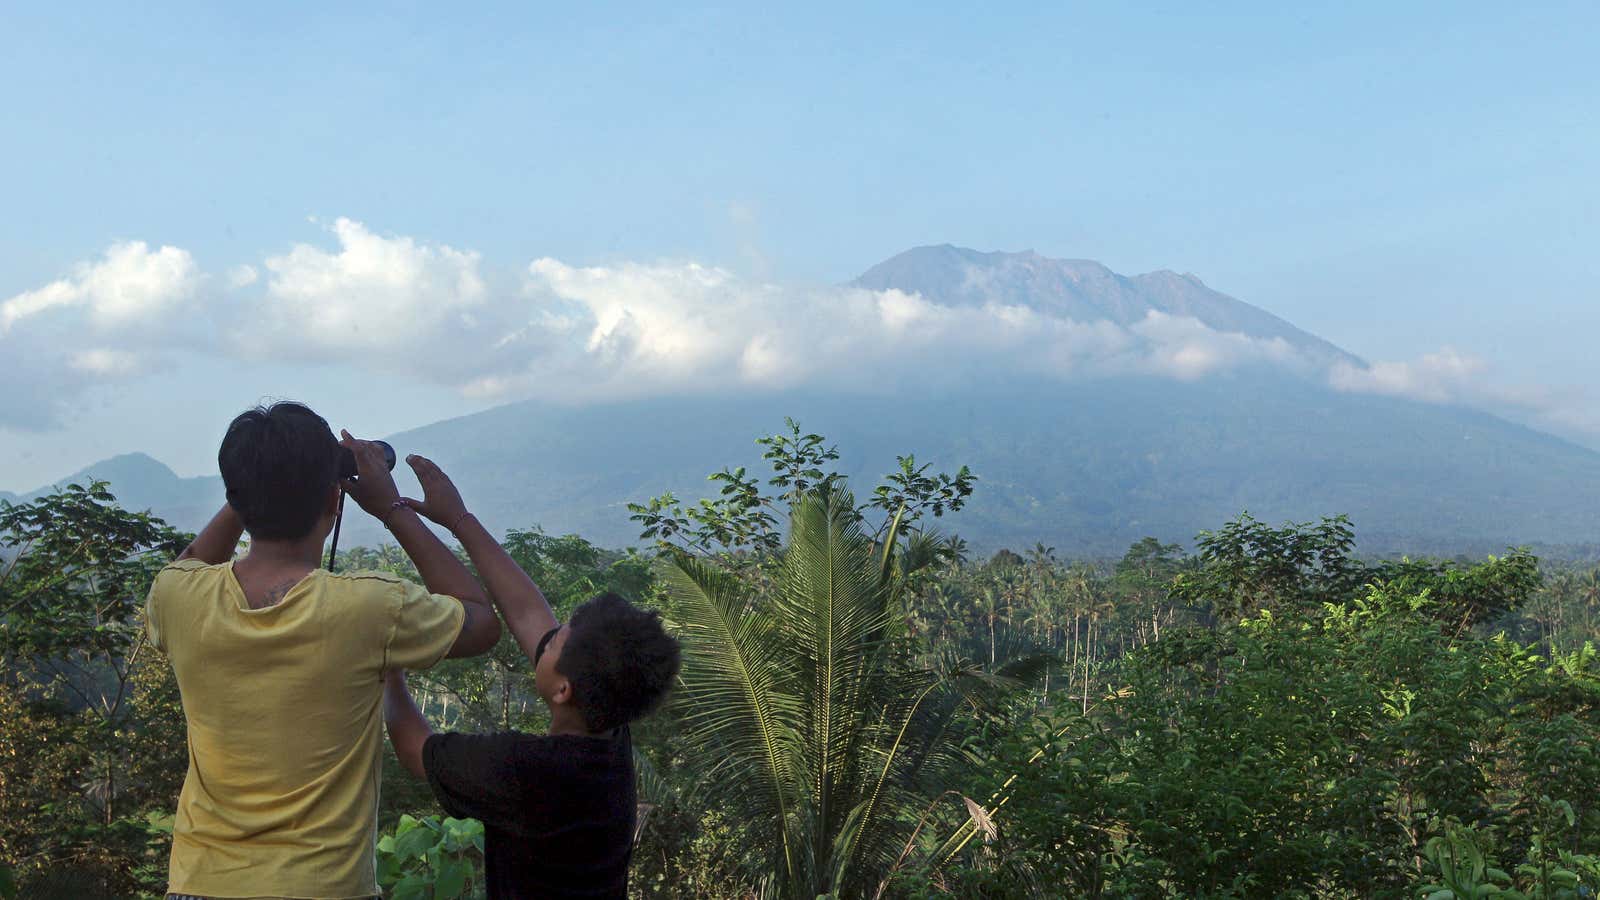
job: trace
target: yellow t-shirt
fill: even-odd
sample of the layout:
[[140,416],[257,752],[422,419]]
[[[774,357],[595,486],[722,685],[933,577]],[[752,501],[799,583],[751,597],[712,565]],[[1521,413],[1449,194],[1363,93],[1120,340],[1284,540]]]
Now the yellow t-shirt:
[[383,729],[382,679],[385,670],[429,668],[444,656],[460,632],[466,613],[459,601],[385,574],[311,572],[274,606],[251,610],[229,564],[211,565],[187,559],[167,567],[156,577],[147,601],[147,630],[151,641],[169,657],[179,686],[187,724],[189,766],[176,811],[168,891],[212,897],[365,898],[378,894],[373,857]]

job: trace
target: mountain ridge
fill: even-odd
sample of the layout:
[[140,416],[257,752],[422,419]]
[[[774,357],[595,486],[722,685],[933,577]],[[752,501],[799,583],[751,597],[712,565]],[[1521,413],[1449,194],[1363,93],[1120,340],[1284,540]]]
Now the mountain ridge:
[[849,284],[872,290],[901,290],[941,304],[961,306],[1022,305],[1085,322],[1108,321],[1127,328],[1145,319],[1151,312],[1192,317],[1214,330],[1265,339],[1280,338],[1324,363],[1342,362],[1365,367],[1361,358],[1261,308],[1209,288],[1197,276],[1165,270],[1125,276],[1094,260],[1049,258],[1030,250],[1021,252],[981,251],[944,244],[915,247],[876,264]]

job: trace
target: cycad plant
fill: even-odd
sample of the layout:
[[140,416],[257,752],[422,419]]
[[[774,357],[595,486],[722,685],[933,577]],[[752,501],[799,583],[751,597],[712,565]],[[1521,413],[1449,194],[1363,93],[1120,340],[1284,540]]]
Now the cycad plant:
[[797,898],[871,896],[891,871],[915,856],[918,825],[932,805],[946,803],[965,814],[960,797],[946,794],[959,755],[950,721],[962,697],[973,699],[1006,680],[958,665],[941,673],[919,663],[904,626],[903,593],[910,575],[936,558],[932,539],[906,539],[896,515],[875,540],[866,533],[852,496],[838,484],[823,484],[795,498],[788,542],[770,583],[760,587],[711,560],[680,551],[670,551],[667,580],[687,656],[678,701],[695,764],[714,802],[747,828],[750,842],[766,851],[765,894]]

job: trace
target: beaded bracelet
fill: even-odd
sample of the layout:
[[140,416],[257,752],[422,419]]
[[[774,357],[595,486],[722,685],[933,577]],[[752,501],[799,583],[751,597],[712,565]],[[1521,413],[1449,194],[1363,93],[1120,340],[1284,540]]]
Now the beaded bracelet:
[[380,520],[386,529],[391,529],[390,521],[394,513],[398,510],[411,508],[405,500],[401,499],[392,502],[388,510]]

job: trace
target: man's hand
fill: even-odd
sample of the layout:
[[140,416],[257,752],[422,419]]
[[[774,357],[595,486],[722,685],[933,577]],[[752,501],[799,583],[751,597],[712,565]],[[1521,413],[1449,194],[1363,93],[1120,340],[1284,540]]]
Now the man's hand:
[[373,442],[356,440],[346,430],[341,430],[342,439],[339,443],[353,453],[356,463],[358,478],[346,479],[342,482],[345,491],[367,513],[383,521],[393,511],[395,502],[399,500],[400,496],[392,476],[387,467],[383,451]]
[[402,502],[421,515],[437,524],[453,531],[469,513],[459,492],[449,477],[432,460],[414,454],[407,457],[407,462],[413,469],[424,493],[422,500],[402,497]]

